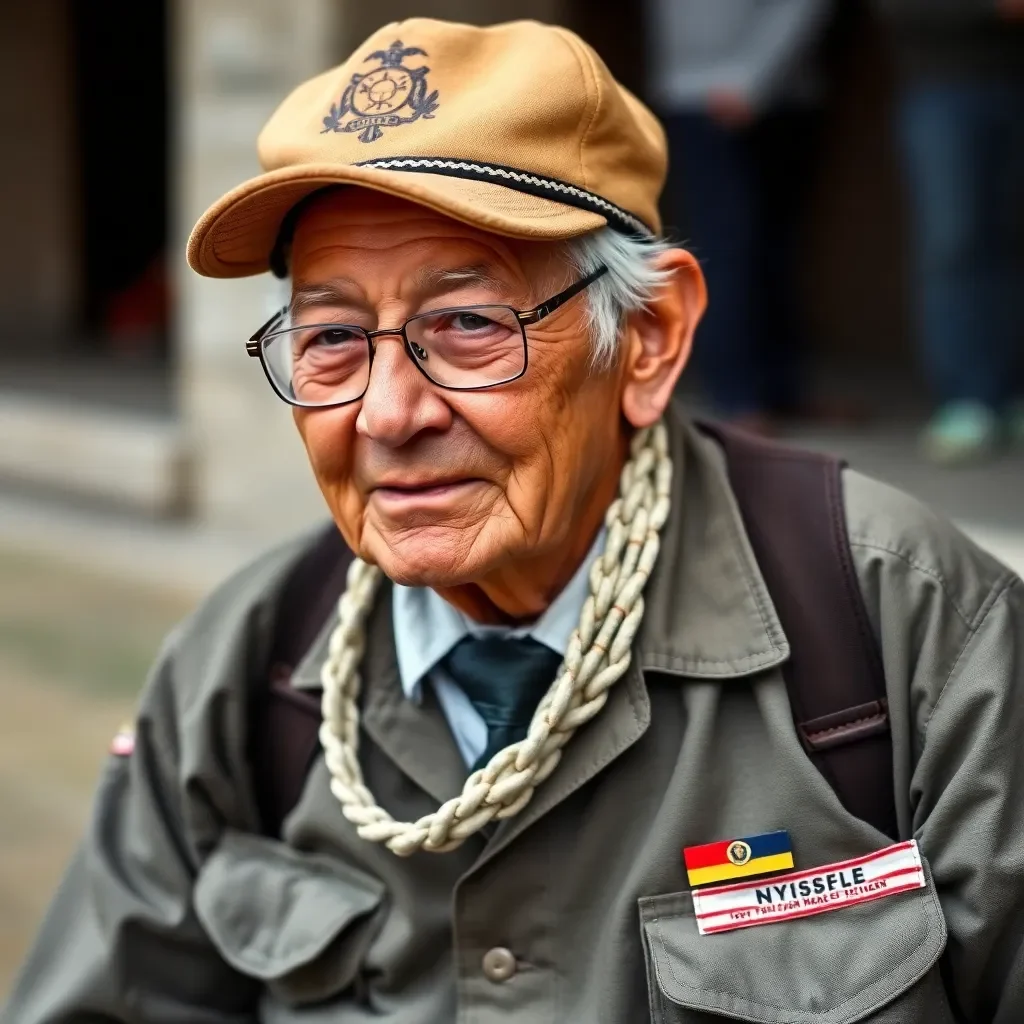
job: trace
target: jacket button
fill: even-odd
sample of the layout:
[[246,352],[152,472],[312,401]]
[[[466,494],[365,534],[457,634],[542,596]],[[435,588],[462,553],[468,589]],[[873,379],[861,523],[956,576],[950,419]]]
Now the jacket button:
[[515,956],[507,948],[497,947],[488,951],[484,956],[482,962],[482,967],[484,975],[493,982],[502,982],[511,978],[516,972],[517,968]]

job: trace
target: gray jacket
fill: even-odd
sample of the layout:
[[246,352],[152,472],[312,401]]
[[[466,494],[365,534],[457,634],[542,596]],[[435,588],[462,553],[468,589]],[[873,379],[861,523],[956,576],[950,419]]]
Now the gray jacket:
[[815,98],[820,89],[815,49],[832,7],[831,0],[648,0],[648,27],[649,83],[654,101],[667,113],[703,108],[711,90],[727,90],[742,93],[756,108],[763,109],[786,102],[806,102]]
[[[739,1020],[764,1024],[952,1022],[954,1003],[968,1024],[1017,1024],[1024,1019],[1024,587],[1012,573],[904,495],[852,472],[845,475],[846,514],[858,578],[884,659],[894,743],[894,787],[901,837],[917,839],[925,867],[926,887],[816,916],[707,936],[699,935],[680,853],[685,846],[788,828],[798,868],[827,865],[877,850],[891,841],[846,811],[798,742],[781,670],[790,649],[751,551],[716,444],[677,421],[672,427],[673,501],[630,670],[611,690],[606,707],[566,746],[564,759],[522,812],[449,854],[419,853],[405,860],[358,838],[332,795],[322,757],[316,761],[279,841],[260,835],[246,743],[254,672],[263,664],[281,582],[307,540],[269,554],[222,587],[169,639],[143,695],[134,754],[112,759],[102,778],[94,817],[1,1020],[6,1024],[314,1024],[506,1024],[510,1019],[540,1024],[692,1024]],[[360,757],[367,784],[390,813],[412,821],[460,790],[467,771],[436,702],[405,700],[397,673],[389,588],[384,587],[368,625]],[[297,689],[315,691],[330,622],[292,680]]]

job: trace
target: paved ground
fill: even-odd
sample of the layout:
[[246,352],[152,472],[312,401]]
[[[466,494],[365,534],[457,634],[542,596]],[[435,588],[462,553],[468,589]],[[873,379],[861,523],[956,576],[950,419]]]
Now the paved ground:
[[95,780],[106,757],[109,741],[121,722],[131,717],[135,696],[162,635],[185,611],[184,599],[0,548],[0,775],[0,1002],[84,825]]

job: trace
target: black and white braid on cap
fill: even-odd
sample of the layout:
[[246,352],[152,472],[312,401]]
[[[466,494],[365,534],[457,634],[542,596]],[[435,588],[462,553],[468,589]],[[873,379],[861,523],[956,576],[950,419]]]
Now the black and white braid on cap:
[[643,237],[653,236],[654,232],[641,220],[630,212],[595,193],[571,183],[501,164],[436,157],[410,157],[374,158],[355,165],[383,170],[425,173],[496,183],[523,193],[555,201],[604,216],[611,227],[618,231]]

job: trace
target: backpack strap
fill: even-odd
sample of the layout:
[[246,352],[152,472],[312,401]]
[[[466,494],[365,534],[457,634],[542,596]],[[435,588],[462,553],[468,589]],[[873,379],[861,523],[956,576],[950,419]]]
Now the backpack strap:
[[333,522],[326,527],[292,569],[283,586],[278,603],[270,656],[252,703],[249,749],[257,801],[265,834],[279,838],[283,822],[301,796],[310,767],[319,751],[318,733],[321,719],[320,694],[293,689],[290,678],[304,655],[309,651],[343,590],[347,571],[353,557]]
[[807,753],[848,811],[897,839],[892,750],[884,670],[855,571],[847,532],[842,485],[843,462],[833,457],[790,449],[715,425],[699,426],[720,444],[726,459],[730,481],[757,561],[791,647],[791,657],[783,669],[798,735]]

